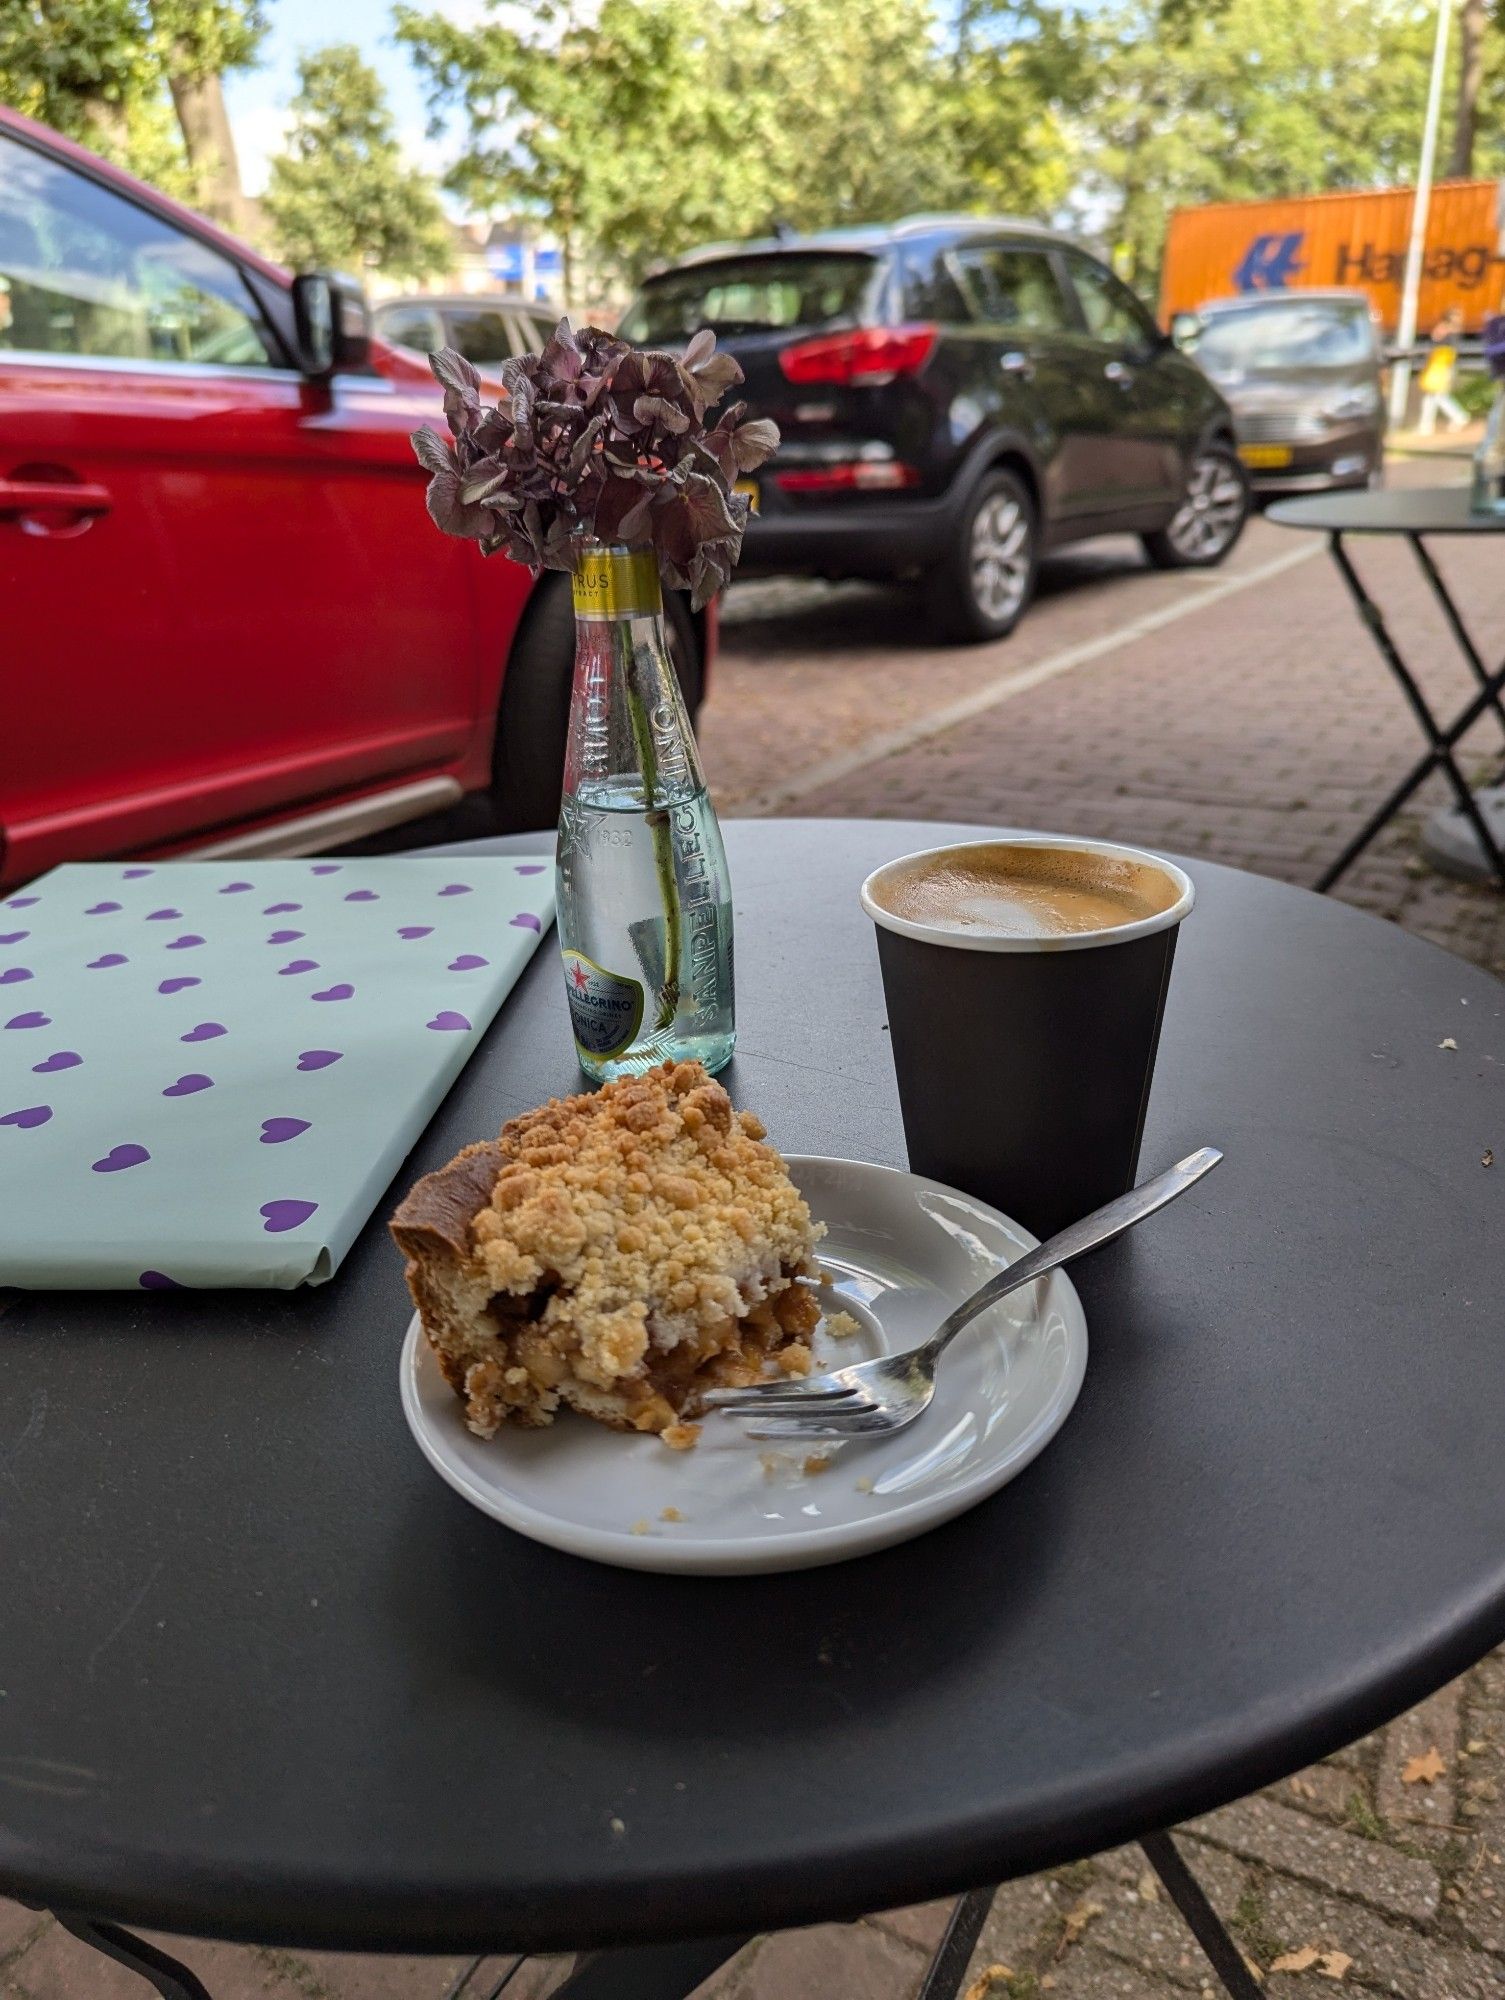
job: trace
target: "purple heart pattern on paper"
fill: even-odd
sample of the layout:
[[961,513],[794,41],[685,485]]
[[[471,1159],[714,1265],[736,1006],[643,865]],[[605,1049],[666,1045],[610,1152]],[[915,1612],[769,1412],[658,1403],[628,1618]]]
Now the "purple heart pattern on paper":
[[0,935],[0,946],[9,946],[25,941],[30,935],[30,931],[22,930]]
[[471,893],[471,886],[463,883],[454,883],[441,888],[437,893],[442,897],[449,897]]
[[6,1030],[23,1030],[51,1025],[51,1017],[39,1011],[33,1010],[12,1017],[5,1024]]
[[269,1233],[283,1233],[297,1228],[317,1211],[318,1203],[301,1199],[284,1198],[262,1204],[258,1212],[264,1219],[264,1232]]
[[178,950],[197,947],[203,945],[206,940],[199,934],[185,934],[169,942],[166,948],[170,950]]
[[442,1010],[425,1024],[429,1029],[439,1031],[469,1031],[472,1024],[464,1015],[452,1010]]
[[10,1126],[22,1129],[32,1129],[48,1122],[54,1116],[50,1106],[40,1105],[9,1112],[0,1116],[0,1126]]
[[363,889],[352,892],[348,892],[344,898],[345,902],[366,902],[379,900],[378,892],[367,889]]
[[153,1270],[148,1270],[141,1273],[138,1280],[140,1288],[150,1290],[179,1290],[184,1288],[180,1283],[164,1273]]
[[85,911],[86,915],[92,916],[117,912],[123,907],[118,902],[110,901],[103,901],[92,906]]
[[449,962],[448,969],[452,971],[463,971],[477,969],[487,966],[489,962],[486,958],[473,954],[462,954],[455,959]]
[[189,1073],[182,1076],[173,1084],[163,1089],[162,1096],[172,1098],[189,1096],[213,1087],[214,1079],[201,1073]]
[[33,907],[41,900],[36,896],[27,897],[17,896],[9,899],[2,907],[14,909],[21,909]]
[[315,875],[322,876],[341,871],[342,864],[324,863],[317,863],[312,865],[310,872]]
[[200,985],[202,981],[197,976],[181,975],[160,981],[157,989],[160,994],[168,995]]
[[292,913],[300,911],[302,907],[299,903],[285,901],[276,903],[263,910],[262,915],[269,916]]
[[520,913],[513,916],[510,920],[512,927],[526,928],[540,934],[542,929],[541,920],[536,915],[529,913]]
[[185,1043],[193,1043],[211,1040],[224,1036],[228,1031],[222,1024],[211,1022],[196,1024],[193,1029],[178,1038]]
[[318,969],[318,962],[307,959],[295,959],[279,969],[279,975],[284,976],[304,973]]
[[89,963],[86,969],[102,969],[121,965],[128,962],[126,955],[118,953],[108,953]]
[[431,935],[433,926],[411,925],[399,927],[397,935],[401,938],[407,940],[415,940]]
[[353,985],[343,982],[322,991],[316,992],[311,996],[315,1001],[322,1002],[344,1001],[352,997],[355,990]]
[[[20,966],[12,966],[0,972],[0,985],[24,983],[34,976],[30,969]],[[109,959],[98,963],[124,963],[124,959],[114,956]]]
[[300,940],[304,937],[305,933],[294,929],[280,929],[270,934],[266,939],[267,945],[283,944]]
[[152,1156],[144,1146],[133,1143],[115,1145],[103,1158],[92,1163],[92,1172],[107,1173],[122,1171],[149,1161]]
[[153,868],[142,866],[128,867],[122,871],[122,879],[127,880],[141,879],[150,876],[155,872]]
[[49,1074],[66,1070],[81,1065],[83,1059],[77,1052],[64,1050],[54,1053],[42,1061],[32,1066],[34,1073]]
[[294,1139],[311,1127],[308,1121],[289,1116],[280,1116],[262,1120],[261,1144],[280,1144]]
[[218,893],[225,895],[246,892],[252,890],[254,885],[248,882],[238,881],[223,886]]
[[546,864],[531,864],[517,864],[514,870],[516,874],[524,876],[538,874],[545,871]]
[[300,1053],[297,1064],[298,1071],[309,1072],[323,1069],[341,1060],[343,1052],[330,1050],[308,1050]]
[[166,921],[181,920],[182,912],[174,908],[164,908],[148,914],[147,921]]

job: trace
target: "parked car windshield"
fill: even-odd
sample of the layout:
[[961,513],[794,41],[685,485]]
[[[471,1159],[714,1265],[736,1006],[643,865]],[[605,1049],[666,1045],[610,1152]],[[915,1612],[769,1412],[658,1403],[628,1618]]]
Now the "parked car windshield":
[[878,274],[878,262],[869,255],[800,252],[718,260],[669,273],[647,282],[625,314],[618,329],[623,339],[647,345],[683,343],[704,326],[723,336],[798,329],[837,329],[860,324]]
[[1209,316],[1189,344],[1203,364],[1215,370],[1255,370],[1355,365],[1374,358],[1375,348],[1372,326],[1366,306],[1331,303],[1303,305],[1284,303]]

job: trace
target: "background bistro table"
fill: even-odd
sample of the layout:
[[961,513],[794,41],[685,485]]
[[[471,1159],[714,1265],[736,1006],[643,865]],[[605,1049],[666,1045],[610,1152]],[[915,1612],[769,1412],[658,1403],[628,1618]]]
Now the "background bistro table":
[[[1505,1274],[1505,988],[1485,974],[1344,905],[1210,864],[1192,863],[1199,903],[1182,936],[1143,1156],[1147,1172],[1211,1140],[1228,1153],[1217,1175],[1151,1225],[1079,1268],[1093,1351],[1080,1403],[1058,1440],[1014,1486],[922,1541],[847,1565],[779,1577],[714,1580],[614,1572],[532,1545],[471,1510],[428,1471],[402,1424],[396,1367],[409,1307],[381,1211],[332,1285],[294,1294],[12,1295],[0,1321],[0,1885],[138,1964],[109,1918],[251,1941],[408,1951],[656,1945],[587,1962],[570,1991],[615,1999],[687,1991],[748,1934],[997,1882],[1140,1836],[1234,1991],[1254,1991],[1162,1830],[1304,1765],[1416,1701],[1505,1637],[1505,1371],[1498,1306]],[[974,829],[834,821],[733,824],[728,830],[739,926],[739,1054],[726,1082],[790,1149],[904,1163],[873,942],[856,886],[880,859]],[[545,946],[403,1172],[401,1185],[577,1077],[553,951]],[[950,1992],[986,1900],[971,1898],[926,1992]],[[154,1960],[162,1993],[203,1991]]]
[[[1505,536],[1505,516],[1474,514],[1467,485],[1440,488],[1349,491],[1277,503],[1266,511],[1274,524],[1328,533],[1331,556],[1375,645],[1398,683],[1429,746],[1426,754],[1397,785],[1314,885],[1320,892],[1330,889],[1433,771],[1441,768],[1453,789],[1455,804],[1434,821],[1423,844],[1442,867],[1471,879],[1486,880],[1493,875],[1505,889],[1505,787],[1471,791],[1454,755],[1457,743],[1488,709],[1505,734],[1505,660],[1492,668],[1485,660],[1426,544],[1426,536]],[[1449,722],[1437,718],[1397,644],[1379,604],[1366,589],[1345,546],[1346,535],[1384,536],[1406,540],[1476,683],[1477,691]]]

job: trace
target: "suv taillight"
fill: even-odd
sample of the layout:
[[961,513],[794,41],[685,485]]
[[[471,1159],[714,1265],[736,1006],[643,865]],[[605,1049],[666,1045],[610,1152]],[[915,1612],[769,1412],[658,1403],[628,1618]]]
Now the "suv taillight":
[[860,329],[798,343],[783,350],[779,357],[781,368],[792,384],[832,383],[859,386],[879,385],[921,369],[932,351],[938,334],[936,326],[914,324],[896,327]]

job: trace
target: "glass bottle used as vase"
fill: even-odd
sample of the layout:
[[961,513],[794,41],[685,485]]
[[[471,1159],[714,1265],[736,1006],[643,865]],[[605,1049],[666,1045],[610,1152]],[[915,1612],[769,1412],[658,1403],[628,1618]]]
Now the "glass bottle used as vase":
[[559,937],[566,993],[581,1067],[594,1081],[640,1073],[669,1058],[698,1058],[712,1074],[726,1066],[734,1046],[732,907],[723,843],[668,648],[656,559],[652,553],[589,543],[581,546],[574,578],[576,650],[557,855]]
[[1486,422],[1485,435],[1474,453],[1471,508],[1474,513],[1505,517],[1505,381],[1500,381]]

